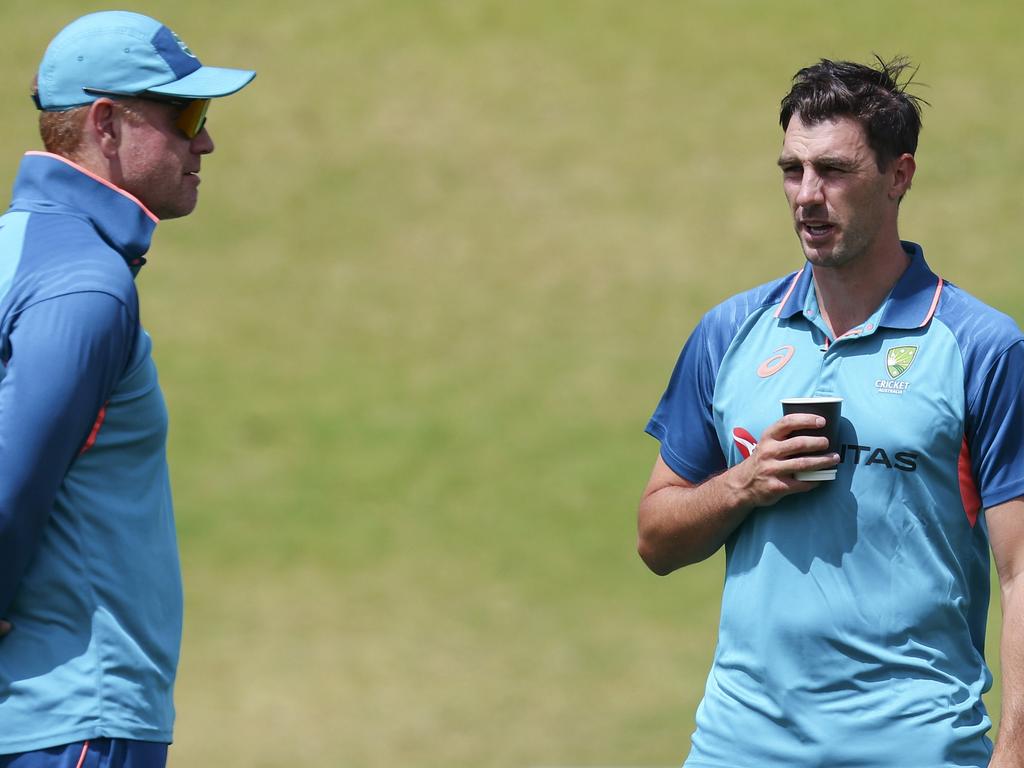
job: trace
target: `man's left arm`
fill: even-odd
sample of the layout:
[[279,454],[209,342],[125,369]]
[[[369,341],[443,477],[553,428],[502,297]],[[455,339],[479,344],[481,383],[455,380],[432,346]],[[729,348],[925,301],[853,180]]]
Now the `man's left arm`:
[[1018,498],[986,510],[991,545],[1000,583],[1003,622],[1000,646],[1002,699],[1000,724],[995,749],[989,768],[1024,768],[1024,498]]

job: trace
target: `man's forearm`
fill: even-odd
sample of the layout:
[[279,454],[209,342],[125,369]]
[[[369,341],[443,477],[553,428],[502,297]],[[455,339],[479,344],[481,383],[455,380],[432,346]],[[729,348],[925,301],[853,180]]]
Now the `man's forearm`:
[[1024,575],[1020,575],[1002,586],[1003,625],[1000,644],[1002,705],[997,741],[990,768],[1024,768]]
[[638,550],[645,563],[656,573],[664,575],[684,566],[701,561],[715,553],[755,506],[741,491],[730,470],[714,477],[697,486],[684,487],[673,485],[661,488],[643,499],[640,505]]

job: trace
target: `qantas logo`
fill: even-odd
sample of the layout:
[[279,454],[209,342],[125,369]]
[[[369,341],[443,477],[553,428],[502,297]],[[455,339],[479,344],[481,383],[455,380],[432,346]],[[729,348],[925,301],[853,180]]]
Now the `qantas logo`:
[[736,427],[732,432],[734,441],[740,453],[744,459],[748,458],[756,448],[757,444],[757,440],[746,430],[740,427]]
[[[921,454],[913,451],[888,451],[884,449],[861,445],[845,444],[840,447],[840,465],[850,463],[854,465],[873,466],[909,472],[916,472]],[[757,447],[757,440],[749,431],[741,427],[736,427],[731,431],[734,443],[743,459],[748,459]]]
[[840,450],[840,463],[845,463],[848,456],[852,457],[852,463],[856,465],[877,466],[908,472],[913,472],[917,470],[920,454],[912,451],[896,451],[891,454],[882,448],[874,448],[867,446],[844,444]]
[[767,378],[781,371],[788,363],[792,358],[795,352],[795,348],[791,345],[785,345],[775,350],[773,355],[760,364],[757,370],[757,375],[762,378]]

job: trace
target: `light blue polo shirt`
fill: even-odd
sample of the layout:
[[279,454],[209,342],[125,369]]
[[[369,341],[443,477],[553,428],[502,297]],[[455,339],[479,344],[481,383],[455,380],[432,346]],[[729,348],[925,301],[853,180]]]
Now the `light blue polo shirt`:
[[1024,495],[1024,338],[1013,321],[930,272],[919,245],[903,243],[911,263],[880,308],[862,325],[833,341],[819,314],[810,265],[793,275],[731,298],[708,313],[687,342],[647,431],[661,442],[661,458],[680,476],[697,483],[743,460],[764,429],[781,417],[780,398],[819,395],[842,396],[841,460],[836,480],[753,512],[728,540],[719,640],[686,765],[692,768],[762,768],[766,766],[986,766],[993,747],[986,735],[991,723],[980,696],[992,685],[983,652],[989,595],[989,545],[984,509]]

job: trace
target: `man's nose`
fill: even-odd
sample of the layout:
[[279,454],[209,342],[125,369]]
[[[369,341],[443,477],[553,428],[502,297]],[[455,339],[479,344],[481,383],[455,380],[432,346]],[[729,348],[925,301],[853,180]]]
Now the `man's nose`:
[[212,153],[214,149],[214,142],[206,126],[204,126],[196,136],[192,139],[190,148],[193,153],[202,155]]
[[801,182],[795,202],[799,205],[804,206],[820,204],[824,202],[822,179],[812,170],[805,170]]

